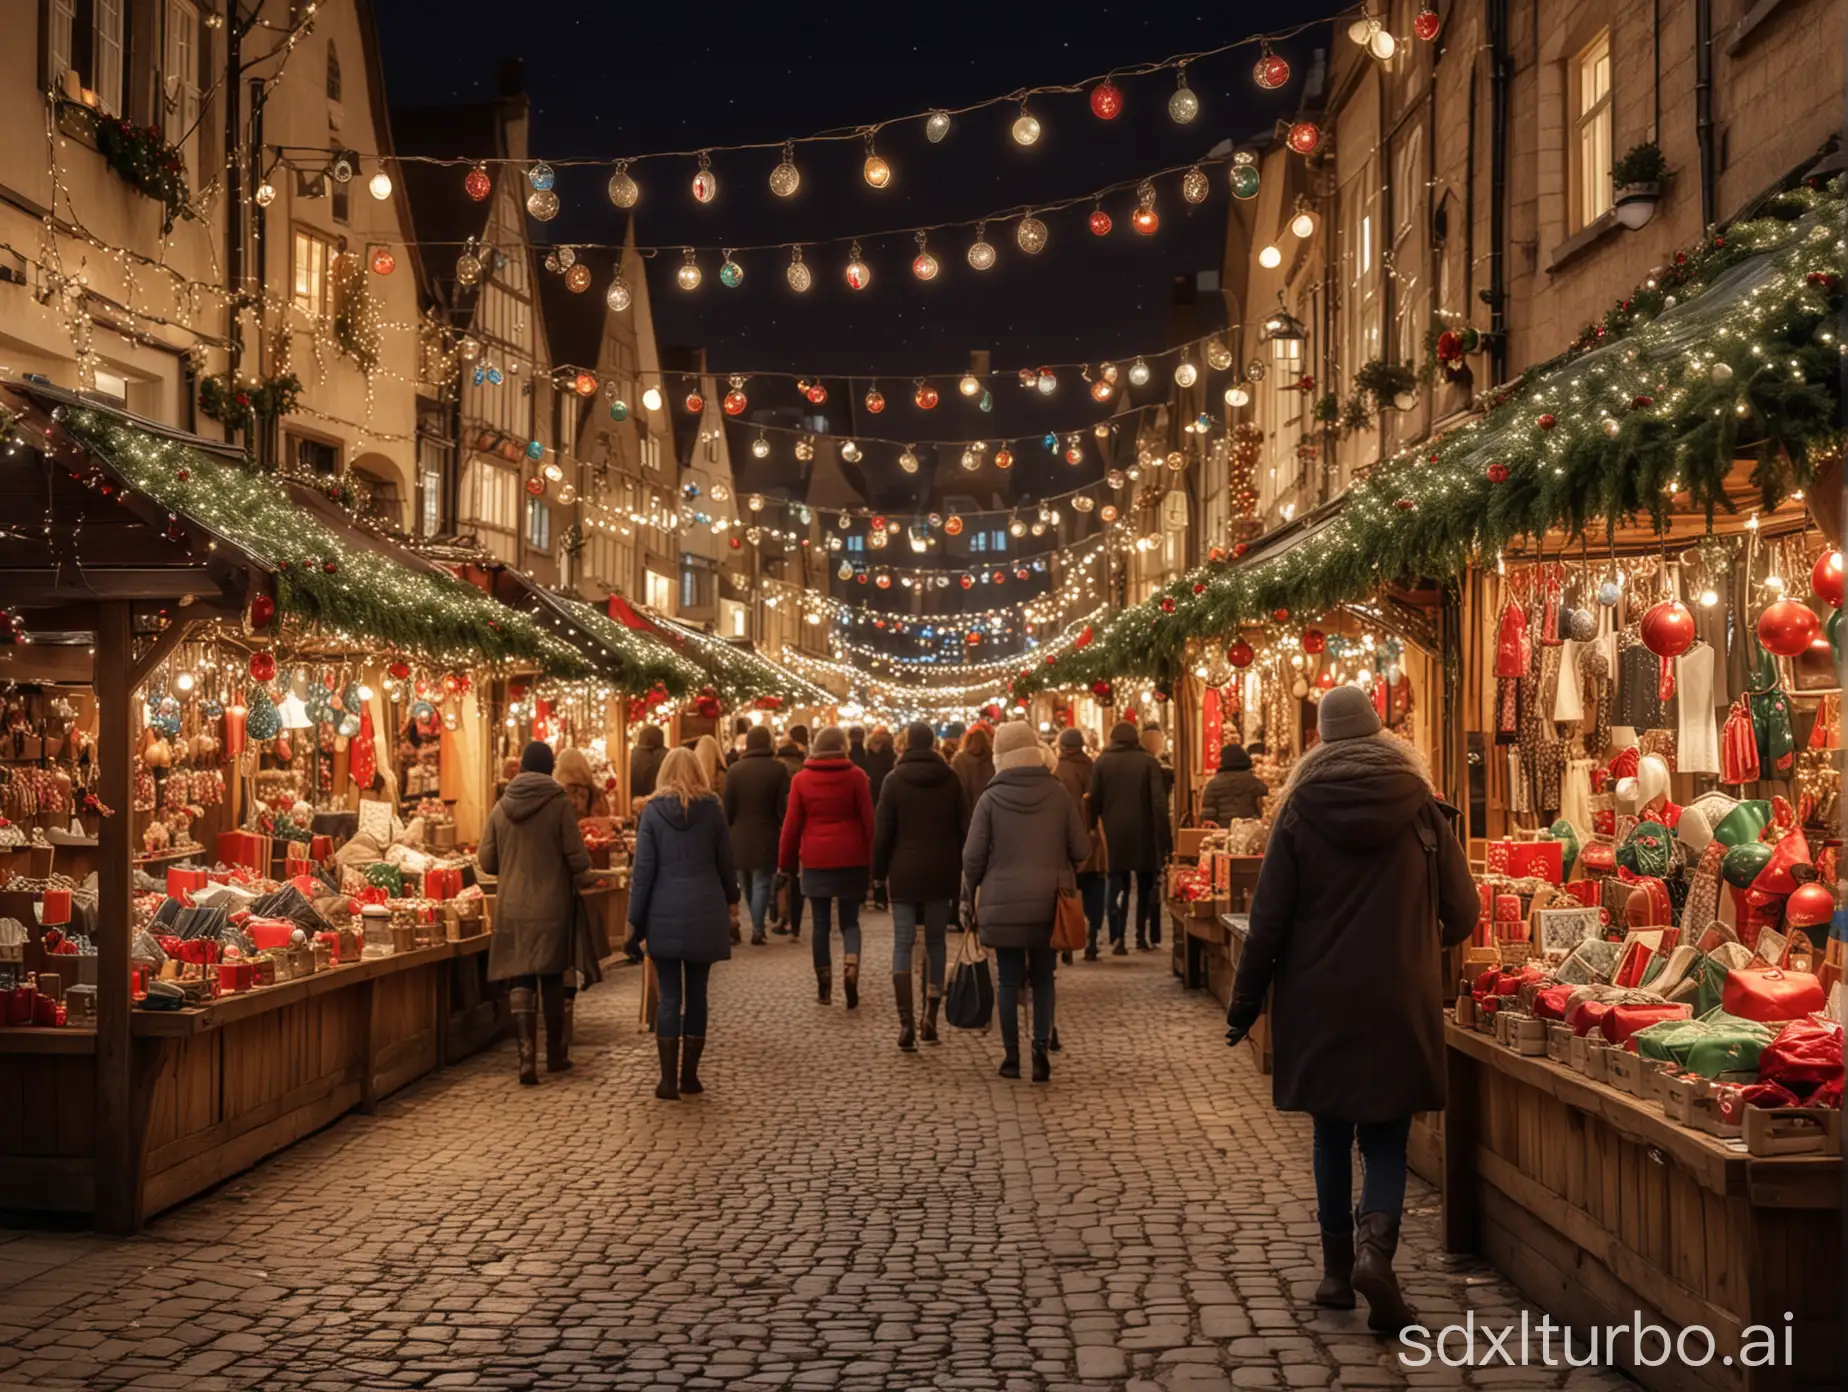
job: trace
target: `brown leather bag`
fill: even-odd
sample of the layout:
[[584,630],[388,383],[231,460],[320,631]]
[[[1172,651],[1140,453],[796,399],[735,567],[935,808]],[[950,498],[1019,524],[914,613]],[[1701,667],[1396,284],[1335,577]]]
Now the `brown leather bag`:
[[1079,894],[1073,889],[1062,888],[1057,891],[1055,913],[1049,947],[1058,951],[1079,951],[1086,947],[1088,940],[1088,926]]

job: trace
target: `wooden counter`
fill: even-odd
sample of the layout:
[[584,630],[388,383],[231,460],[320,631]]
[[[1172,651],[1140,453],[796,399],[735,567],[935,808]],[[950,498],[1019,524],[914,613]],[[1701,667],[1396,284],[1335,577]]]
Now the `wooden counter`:
[[[1642,1101],[1544,1058],[1520,1057],[1483,1034],[1446,1024],[1449,1107],[1443,1120],[1444,1230],[1447,1249],[1484,1255],[1536,1303],[1576,1329],[1631,1323],[1635,1313],[1675,1334],[1692,1324],[1712,1331],[1719,1354],[1705,1367],[1634,1365],[1628,1340],[1619,1344],[1624,1369],[1650,1388],[1776,1389],[1841,1386],[1841,1159],[1822,1157],[1752,1158],[1737,1144],[1668,1121],[1658,1103]],[[1769,1325],[1782,1355],[1786,1311],[1793,1312],[1793,1367],[1740,1368],[1736,1362],[1744,1326]]]
[[[132,1136],[136,1161],[135,1211],[141,1221],[222,1181],[352,1110],[370,1112],[381,1098],[497,1038],[502,1025],[499,994],[485,982],[488,935],[372,958],[182,1011],[132,1011]],[[96,1211],[95,1034],[87,1029],[0,1031],[0,1205],[17,1209],[90,1213]]]

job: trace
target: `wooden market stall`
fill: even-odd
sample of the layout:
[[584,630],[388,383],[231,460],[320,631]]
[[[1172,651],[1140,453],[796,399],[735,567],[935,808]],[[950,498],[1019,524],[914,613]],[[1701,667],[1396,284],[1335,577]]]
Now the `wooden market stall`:
[[[0,1027],[0,1188],[7,1208],[84,1214],[105,1231],[124,1232],[287,1144],[497,1036],[500,1008],[484,977],[486,937],[444,921],[445,904],[379,917],[363,950],[356,898],[316,875],[348,874],[318,819],[377,809],[391,826],[391,803],[366,799],[391,757],[371,733],[398,668],[462,672],[506,659],[574,666],[572,654],[459,584],[399,566],[307,514],[226,446],[182,435],[32,382],[0,384],[0,494],[9,516],[31,515],[44,525],[0,531],[0,588],[9,610],[0,668],[10,699],[7,802],[14,835],[0,840],[0,973],[13,1014],[23,1002],[33,1021]],[[261,902],[303,884],[295,924],[318,923],[326,933],[283,935],[258,951],[254,917],[225,937],[224,902]],[[290,778],[289,803],[267,801],[265,786]]]

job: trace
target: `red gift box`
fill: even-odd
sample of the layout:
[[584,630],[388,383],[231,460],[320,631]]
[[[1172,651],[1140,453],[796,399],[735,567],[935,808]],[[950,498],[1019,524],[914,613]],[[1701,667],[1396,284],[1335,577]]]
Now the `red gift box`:
[[246,991],[251,989],[253,979],[252,967],[249,962],[240,960],[235,962],[226,961],[219,964],[218,980],[220,992]]
[[1500,894],[1495,897],[1494,906],[1494,918],[1499,923],[1505,924],[1523,920],[1522,903],[1520,897],[1514,894]]
[[333,844],[332,837],[328,835],[313,835],[309,843],[309,857],[316,861],[325,860],[333,854]]
[[209,882],[207,871],[200,869],[170,867],[166,873],[166,893],[170,898],[180,899],[194,891],[205,888]]
[[1563,886],[1565,893],[1569,895],[1581,906],[1597,908],[1601,908],[1601,893],[1596,882],[1589,879],[1570,881]]
[[455,897],[462,890],[462,876],[460,868],[432,868],[424,873],[424,898],[435,900],[447,900]]
[[1510,840],[1502,840],[1488,843],[1485,849],[1485,864],[1487,872],[1492,875],[1506,876],[1510,874],[1510,862],[1514,843]]
[[1562,843],[1556,841],[1514,842],[1510,848],[1507,873],[1513,878],[1537,878],[1558,885],[1563,877]]
[[244,926],[244,930],[257,950],[266,950],[289,946],[297,926],[292,920],[284,918],[252,918]]
[[40,912],[40,921],[43,926],[65,925],[71,922],[71,890],[59,888],[47,888],[42,892]]
[[224,864],[245,866],[251,869],[267,872],[271,859],[270,838],[248,831],[228,831],[217,834],[215,846],[216,858]]

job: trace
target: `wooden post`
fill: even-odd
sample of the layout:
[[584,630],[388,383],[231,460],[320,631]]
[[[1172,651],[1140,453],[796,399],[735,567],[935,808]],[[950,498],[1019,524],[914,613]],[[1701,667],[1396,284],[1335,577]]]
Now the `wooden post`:
[[110,1234],[132,1234],[141,1224],[138,1129],[134,1123],[130,981],[131,772],[133,757],[133,661],[130,605],[118,599],[98,605],[95,659],[100,799],[114,814],[101,819],[99,835],[99,894],[97,948],[97,1021],[95,1063],[95,1226]]
[[1447,1104],[1443,1116],[1443,1139],[1442,1226],[1445,1252],[1454,1253],[1475,1253],[1480,1249],[1476,1155],[1478,1140],[1477,1064],[1459,1049],[1445,1047]]

